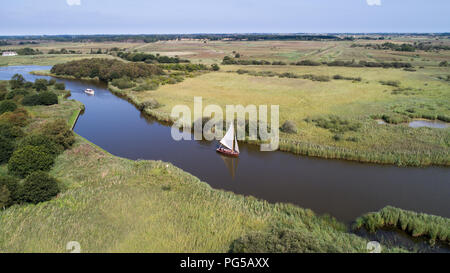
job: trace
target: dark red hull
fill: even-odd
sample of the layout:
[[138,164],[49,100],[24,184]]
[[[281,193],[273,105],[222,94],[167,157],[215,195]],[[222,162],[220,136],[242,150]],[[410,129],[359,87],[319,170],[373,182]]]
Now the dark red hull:
[[238,157],[239,155],[239,153],[231,150],[229,149],[222,148],[218,148],[216,151],[225,155],[233,157]]

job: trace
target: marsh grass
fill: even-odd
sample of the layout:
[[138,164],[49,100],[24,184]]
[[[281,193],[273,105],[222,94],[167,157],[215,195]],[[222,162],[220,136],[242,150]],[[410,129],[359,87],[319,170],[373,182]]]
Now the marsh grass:
[[388,227],[392,227],[400,229],[406,232],[413,237],[422,237],[429,240],[433,243],[438,240],[450,246],[450,219],[432,215],[404,210],[395,207],[387,206],[379,211],[363,215],[356,220],[353,226],[354,229],[366,228],[370,232],[375,232],[376,230]]

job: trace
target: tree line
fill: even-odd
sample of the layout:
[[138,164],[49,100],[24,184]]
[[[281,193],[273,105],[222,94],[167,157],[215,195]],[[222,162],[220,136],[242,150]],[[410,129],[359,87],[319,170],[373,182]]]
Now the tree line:
[[134,62],[158,63],[187,63],[191,62],[189,60],[181,59],[178,57],[161,56],[160,54],[156,54],[156,55],[146,53],[136,52],[125,52],[121,51],[117,53],[117,56],[123,59]]
[[[355,60],[349,61],[338,60],[330,62],[319,62],[308,60],[304,60],[296,62],[291,62],[290,65],[305,66],[317,66],[322,65],[333,66],[356,67],[371,67],[394,68],[411,68],[413,64],[405,62],[374,62],[362,61],[356,62]],[[272,62],[264,60],[246,60],[236,59],[229,56],[224,56],[222,63],[224,65],[288,65],[285,63],[280,61],[276,61]]]
[[162,69],[155,65],[143,63],[127,63],[117,60],[98,58],[94,58],[92,59],[84,59],[61,64],[54,65],[51,70],[51,73],[58,75],[72,76],[76,78],[97,78],[103,81],[110,81],[121,78],[126,77],[130,79],[134,79],[144,77],[149,77],[153,75],[161,75],[164,73]]

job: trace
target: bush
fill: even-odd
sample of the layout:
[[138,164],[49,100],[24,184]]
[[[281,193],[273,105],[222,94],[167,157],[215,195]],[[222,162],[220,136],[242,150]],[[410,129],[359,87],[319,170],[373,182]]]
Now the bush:
[[219,71],[220,70],[220,66],[216,64],[212,64],[211,67],[212,70],[215,71]]
[[51,105],[58,104],[58,96],[54,93],[50,91],[46,91],[39,94],[39,98],[40,104],[45,105]]
[[55,84],[56,82],[56,80],[55,79],[51,79],[48,81],[48,85],[51,86]]
[[15,139],[23,136],[24,134],[22,130],[18,127],[8,123],[2,122],[0,122],[0,136],[2,136],[8,139]]
[[15,126],[23,127],[27,125],[29,122],[30,117],[27,111],[23,108],[18,108],[13,112],[9,112],[5,113],[0,116],[0,122],[5,122],[11,124]]
[[384,85],[396,87],[399,87],[400,86],[400,82],[398,81],[394,81],[390,80],[392,81],[380,81],[381,84]]
[[36,91],[47,91],[47,89],[48,81],[45,79],[36,79],[34,85],[34,89],[35,87]]
[[5,203],[4,201],[4,206],[10,206],[18,202],[20,198],[19,186],[19,182],[16,178],[9,176],[0,176],[0,189],[4,187],[8,190],[8,198]]
[[6,98],[7,92],[5,91],[0,91],[0,101],[4,100]]
[[56,143],[55,143],[53,139],[47,136],[40,134],[34,134],[27,136],[21,140],[19,147],[30,146],[39,146],[44,148],[47,153],[56,156],[63,152],[63,150],[61,146]]
[[14,151],[9,161],[8,165],[8,169],[9,173],[20,177],[24,177],[28,175],[33,172],[40,170],[45,171],[49,171],[54,162],[54,158],[53,155],[49,154],[45,148],[40,146],[34,146],[26,145]]
[[0,164],[7,163],[15,149],[14,141],[11,139],[7,138],[3,136],[0,136]]
[[29,175],[25,180],[22,189],[22,195],[23,201],[32,203],[36,204],[42,202],[48,201],[50,200],[59,193],[58,181],[54,178],[50,176],[46,173],[42,171],[36,171]]
[[286,120],[280,128],[281,131],[285,133],[288,133],[293,134],[297,133],[297,128],[294,122],[290,120]]
[[65,83],[61,82],[59,83],[55,83],[55,89],[60,90],[65,90],[66,86],[65,88]]
[[121,89],[126,89],[131,88],[135,86],[135,83],[130,80],[130,79],[126,77],[122,77],[122,78],[112,80],[112,85],[117,87]]
[[26,106],[32,106],[39,105],[40,103],[40,98],[39,94],[30,94],[32,95],[25,96],[22,100],[22,104]]
[[149,99],[148,101],[142,102],[139,106],[139,108],[141,111],[147,108],[154,109],[161,107],[161,104],[155,99]]
[[44,135],[48,136],[51,139],[57,144],[62,146],[65,150],[66,149],[72,146],[72,145],[75,141],[75,137],[72,131],[64,120],[60,119],[59,119],[52,122],[45,124],[43,129]]
[[1,81],[0,84],[0,92],[6,92],[7,90],[8,83],[5,81]]
[[17,104],[12,101],[6,100],[7,101],[2,101],[0,104],[0,114],[2,114],[6,112],[12,112],[17,109]]
[[15,74],[11,79],[9,82],[11,88],[14,89],[20,88],[24,86],[25,81],[24,77],[20,74]]

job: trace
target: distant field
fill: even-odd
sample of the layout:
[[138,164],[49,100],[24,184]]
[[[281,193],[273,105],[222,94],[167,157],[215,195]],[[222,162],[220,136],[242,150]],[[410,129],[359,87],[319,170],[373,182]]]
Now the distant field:
[[27,65],[31,65],[50,66],[59,63],[69,62],[69,61],[82,59],[87,58],[115,58],[109,55],[99,54],[92,55],[90,54],[76,54],[58,55],[60,54],[50,55],[45,54],[41,55],[21,56],[0,57],[0,66],[10,66]]

